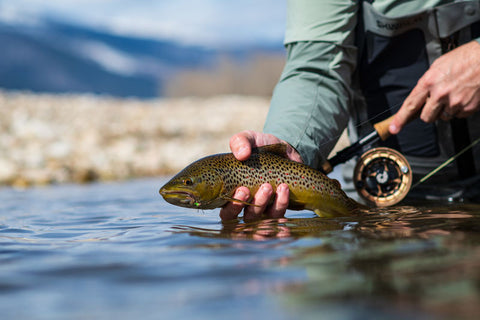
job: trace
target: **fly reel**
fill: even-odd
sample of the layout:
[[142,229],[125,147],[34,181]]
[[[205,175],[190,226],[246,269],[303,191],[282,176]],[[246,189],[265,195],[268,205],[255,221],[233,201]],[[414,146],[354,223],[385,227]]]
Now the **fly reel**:
[[383,147],[379,147],[368,150],[359,159],[354,170],[353,178],[355,187],[359,195],[369,203],[381,207],[393,205],[403,200],[409,191],[412,183],[412,173],[410,165],[404,156],[394,149]]

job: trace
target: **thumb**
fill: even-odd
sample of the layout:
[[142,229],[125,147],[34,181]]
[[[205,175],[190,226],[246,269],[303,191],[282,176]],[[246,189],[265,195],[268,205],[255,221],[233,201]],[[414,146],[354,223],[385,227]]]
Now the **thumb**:
[[250,131],[245,131],[238,133],[231,137],[230,142],[230,148],[232,152],[237,159],[241,161],[245,161],[250,157],[251,153],[252,147],[255,143],[255,137],[254,132]]
[[401,107],[395,115],[389,127],[389,132],[392,134],[398,134],[409,121],[416,117],[426,102],[428,98],[428,89],[420,90],[417,84],[417,87],[413,89],[409,96],[405,100]]

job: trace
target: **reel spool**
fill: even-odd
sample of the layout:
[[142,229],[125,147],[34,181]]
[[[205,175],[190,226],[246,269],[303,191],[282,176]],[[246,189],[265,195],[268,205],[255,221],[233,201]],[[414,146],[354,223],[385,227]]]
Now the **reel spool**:
[[412,184],[412,173],[410,165],[404,156],[394,149],[383,147],[379,147],[368,150],[359,159],[354,170],[353,180],[358,194],[369,203],[381,207],[393,205],[403,200],[409,191]]

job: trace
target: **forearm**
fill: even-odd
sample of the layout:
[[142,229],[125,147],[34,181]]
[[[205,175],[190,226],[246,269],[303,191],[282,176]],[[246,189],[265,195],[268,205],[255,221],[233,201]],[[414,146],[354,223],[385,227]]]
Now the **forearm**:
[[342,46],[329,42],[298,42],[287,45],[288,54],[287,63],[281,78],[275,89],[272,99],[270,110],[264,128],[264,132],[272,134],[288,142],[299,152],[304,162],[312,167],[319,167],[326,159],[348,122],[351,93],[351,75],[355,67],[356,51],[354,47]]

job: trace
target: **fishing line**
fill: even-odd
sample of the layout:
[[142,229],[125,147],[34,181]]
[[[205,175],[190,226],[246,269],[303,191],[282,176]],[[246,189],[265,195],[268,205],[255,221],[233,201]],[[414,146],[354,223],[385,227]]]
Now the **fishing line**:
[[[362,122],[359,123],[355,125],[355,129],[359,128],[365,125],[366,124],[371,123],[371,121],[387,113],[391,113],[392,111],[391,109],[397,108],[403,104],[403,102],[399,102],[401,103],[394,104],[390,109],[390,107],[387,109],[377,114],[370,118],[368,118]],[[325,142],[319,144],[319,147],[322,147],[328,144],[332,141],[335,140],[339,140],[343,133],[342,129],[342,133],[336,136],[328,138]],[[419,95],[421,94],[416,94]]]
[[[391,111],[392,110],[388,109],[381,112],[370,118],[366,119],[366,120],[355,125],[355,127],[356,129],[361,127],[369,123],[373,120],[377,118],[386,113],[390,113]],[[324,142],[319,144],[319,147],[323,147],[323,146],[328,144],[332,141],[335,140],[339,140],[343,133],[343,130],[342,133],[336,136],[328,138],[327,141]],[[394,105],[393,108],[399,105],[401,104],[396,104],[398,105]]]
[[464,153],[473,147],[480,142],[480,138],[477,138],[476,140],[456,154],[450,158],[426,175],[416,183],[413,185],[411,189],[415,188],[417,186],[425,181],[435,174],[449,164],[455,160]]

